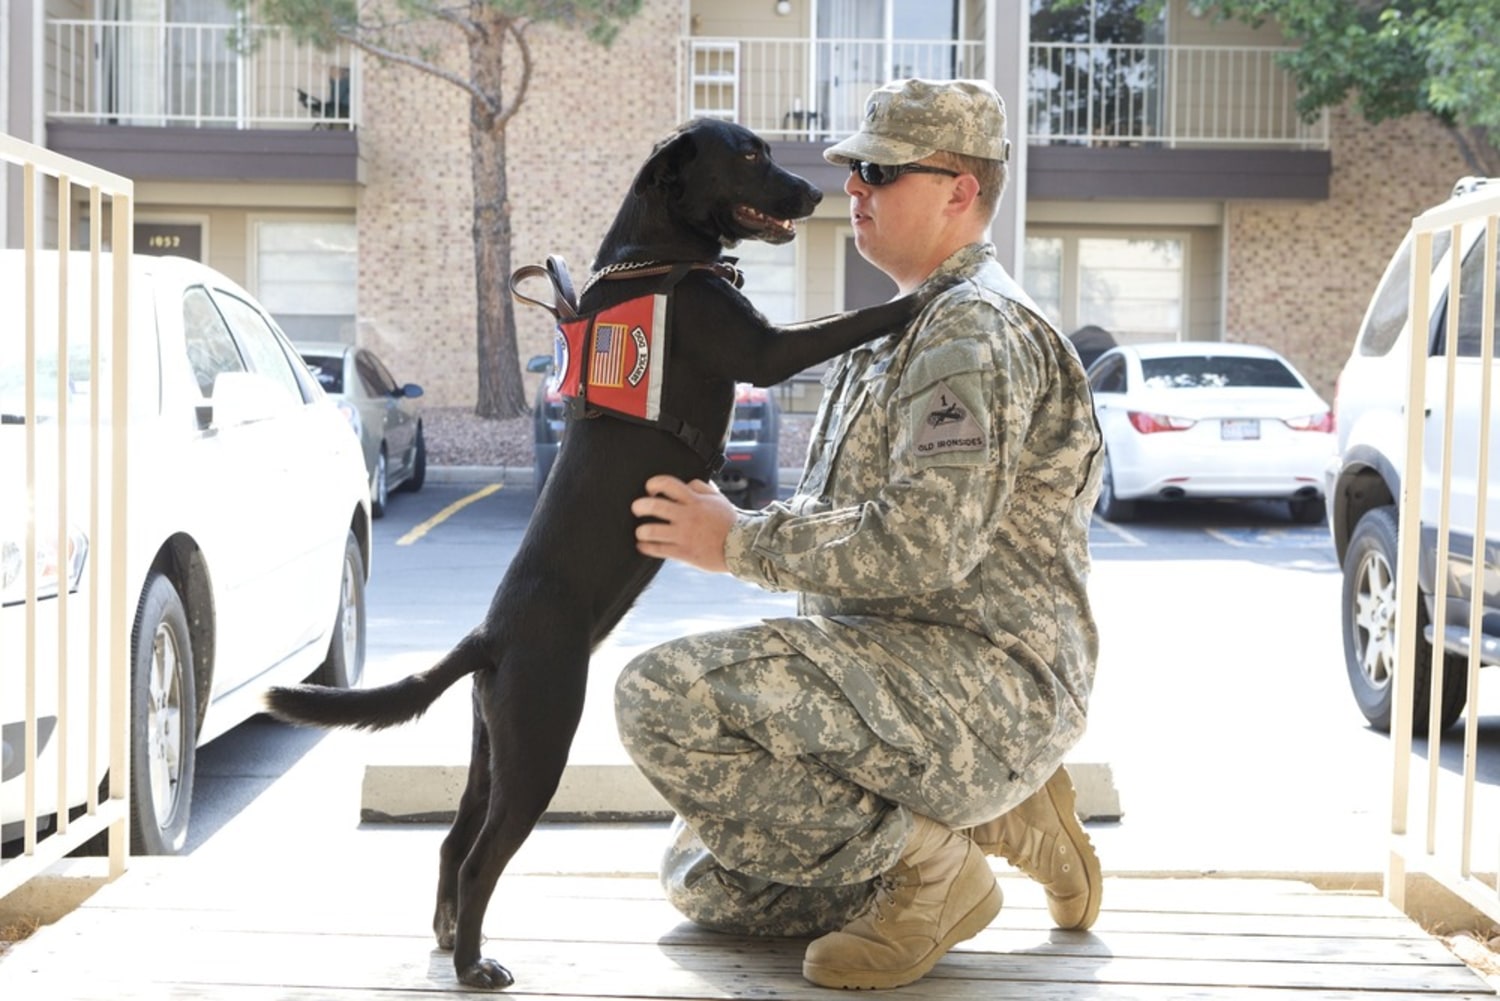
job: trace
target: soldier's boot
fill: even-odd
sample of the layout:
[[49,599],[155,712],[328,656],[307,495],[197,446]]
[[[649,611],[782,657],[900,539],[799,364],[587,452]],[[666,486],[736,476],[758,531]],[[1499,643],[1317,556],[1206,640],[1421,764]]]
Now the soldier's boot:
[[807,946],[803,967],[804,977],[819,986],[850,989],[875,989],[901,987],[922,978],[951,947],[983,930],[1001,909],[1001,891],[983,853],[969,838],[926,817],[916,816],[913,831],[898,863],[878,880],[877,890],[868,907],[842,929],[820,937]]
[[1098,917],[1102,896],[1102,872],[1099,859],[1076,814],[1076,793],[1066,770],[1061,766],[1037,792],[999,818],[970,829],[968,833],[985,854],[1000,856],[1044,887],[1050,915],[1058,928],[1081,930],[1089,928]]

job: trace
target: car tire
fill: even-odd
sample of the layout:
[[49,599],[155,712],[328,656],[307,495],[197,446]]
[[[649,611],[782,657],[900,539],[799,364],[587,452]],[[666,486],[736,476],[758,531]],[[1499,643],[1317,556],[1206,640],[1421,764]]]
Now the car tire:
[[[1398,652],[1394,642],[1396,619],[1396,575],[1398,544],[1398,520],[1395,506],[1374,508],[1362,516],[1352,533],[1344,561],[1341,606],[1346,670],[1356,703],[1370,725],[1379,732],[1390,732],[1393,704],[1391,682],[1396,666]],[[1424,635],[1429,621],[1424,601],[1419,600],[1417,612],[1413,735],[1424,736],[1428,733],[1432,647]],[[1450,728],[1463,711],[1467,693],[1467,664],[1464,658],[1445,654],[1439,721],[1440,731]]]
[[130,818],[132,853],[150,855],[173,855],[185,848],[194,782],[198,720],[194,655],[186,611],[176,587],[166,575],[153,571],[147,579],[132,633]]
[[372,481],[371,500],[371,512],[372,518],[381,518],[385,515],[389,497],[388,474],[388,462],[384,442],[382,442],[378,455]]
[[365,658],[365,637],[366,619],[364,562],[359,542],[352,531],[347,535],[342,564],[339,603],[326,658],[310,678],[314,683],[336,688],[351,688],[358,685],[362,677]]
[[1296,498],[1288,501],[1289,510],[1292,521],[1299,524],[1322,524],[1326,517],[1326,500],[1320,496],[1314,498]]
[[411,475],[401,488],[410,492],[418,492],[424,487],[427,465],[427,457],[424,432],[420,422],[417,427]]
[[1133,500],[1123,500],[1116,495],[1114,487],[1112,469],[1106,452],[1104,456],[1100,490],[1096,504],[1096,512],[1106,521],[1118,523],[1132,521],[1137,515],[1137,503]]

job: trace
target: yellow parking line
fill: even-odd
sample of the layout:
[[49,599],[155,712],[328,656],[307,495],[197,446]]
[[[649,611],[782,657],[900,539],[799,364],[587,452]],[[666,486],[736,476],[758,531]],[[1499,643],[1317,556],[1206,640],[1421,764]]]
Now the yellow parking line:
[[502,488],[502,483],[494,483],[487,486],[451,504],[435,515],[413,528],[395,543],[399,546],[411,545],[419,540],[435,527],[465,507],[494,493]]

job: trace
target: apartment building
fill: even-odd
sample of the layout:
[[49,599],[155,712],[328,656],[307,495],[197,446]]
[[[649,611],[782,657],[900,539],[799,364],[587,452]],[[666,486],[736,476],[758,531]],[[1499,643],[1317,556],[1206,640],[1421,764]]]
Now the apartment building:
[[[856,128],[868,90],[898,76],[989,78],[1006,99],[1017,159],[994,237],[1003,259],[1064,332],[1102,326],[1117,340],[1243,340],[1277,347],[1329,394],[1372,285],[1412,215],[1444,196],[1465,166],[1439,125],[1418,117],[1372,128],[1343,109],[1305,123],[1293,111],[1294,89],[1274,58],[1286,44],[1276,31],[1195,17],[1177,0],[1147,23],[1124,0],[1094,0],[1060,11],[1042,0],[649,0],[608,49],[548,24],[531,32],[535,68],[524,106],[506,133],[516,265],[561,252],[582,275],[637,165],[660,136],[691,114],[736,119],[768,137],[782,161],[815,181],[829,196],[792,245],[738,247],[755,301],[773,317],[812,315],[884,297],[889,285],[854,252],[839,171],[821,161],[821,149]],[[196,256],[246,285],[275,311],[292,338],[337,338],[371,345],[438,405],[474,400],[474,304],[466,95],[447,82],[340,47],[324,53],[296,45],[283,29],[235,20],[226,0],[0,0],[0,130],[117,171],[137,181],[135,250]],[[550,350],[549,317],[519,310],[520,357]],[[0,197],[0,230],[17,242],[20,192],[13,180]],[[464,71],[463,41],[434,29],[431,39],[445,66]]]

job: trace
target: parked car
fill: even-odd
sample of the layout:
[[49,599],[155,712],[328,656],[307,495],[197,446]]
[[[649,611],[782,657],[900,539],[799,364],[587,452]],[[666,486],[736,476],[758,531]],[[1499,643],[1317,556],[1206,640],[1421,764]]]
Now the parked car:
[[[1438,556],[1439,490],[1445,481],[1451,492],[1449,542],[1441,563],[1448,582],[1439,726],[1445,730],[1457,720],[1466,703],[1471,597],[1469,589],[1480,481],[1478,469],[1480,430],[1489,428],[1485,555],[1479,659],[1482,665],[1500,664],[1500,412],[1481,410],[1484,262],[1483,223],[1466,226],[1455,249],[1450,229],[1434,234],[1429,315],[1416,325],[1428,353],[1419,548],[1417,628],[1415,632],[1415,733],[1425,734],[1429,727],[1431,665]],[[1346,672],[1359,709],[1374,729],[1389,731],[1392,709],[1391,682],[1399,659],[1395,639],[1398,510],[1406,447],[1406,408],[1412,331],[1410,305],[1413,246],[1409,236],[1396,250],[1374,292],[1341,375],[1336,396],[1338,449],[1327,471],[1327,494],[1331,501],[1330,532],[1343,572],[1341,614]],[[1446,420],[1445,355],[1452,253],[1460,254],[1460,302],[1455,366],[1452,464],[1445,474],[1441,468],[1441,435]],[[1456,184],[1450,204],[1485,190],[1484,179],[1468,178]],[[1500,369],[1490,374],[1500,386]]]
[[421,387],[413,383],[399,384],[374,352],[368,349],[340,343],[300,343],[296,346],[324,392],[334,399],[359,438],[370,483],[372,517],[381,518],[385,514],[389,493],[401,489],[419,491],[426,481],[426,449],[422,419],[414,400],[424,395]]
[[[775,499],[778,491],[780,418],[774,395],[767,389],[741,382],[737,388],[729,440],[725,447],[725,465],[713,479],[723,493],[740,507],[759,508]],[[540,380],[533,407],[534,435],[534,482],[539,495],[559,451],[566,427],[563,398],[556,390],[550,377]],[[529,372],[550,375],[553,370],[553,358],[540,354],[531,358],[526,366]]]
[[1136,516],[1138,501],[1192,499],[1286,499],[1294,521],[1316,524],[1324,518],[1323,472],[1333,448],[1333,418],[1329,406],[1286,359],[1267,347],[1217,342],[1167,342],[1118,346],[1102,354],[1087,371],[1106,450],[1098,513],[1108,521],[1123,522]]
[[[177,258],[135,256],[132,263],[128,359],[104,357],[101,371],[128,365],[129,408],[124,601],[132,620],[129,705],[131,850],[147,855],[180,851],[188,830],[197,748],[260,711],[264,687],[308,678],[342,687],[358,683],[364,663],[366,585],[371,537],[369,492],[358,442],[268,313],[243,289],[207,266]],[[68,357],[57,350],[57,257],[41,254],[35,364],[25,363],[23,324],[0,326],[0,588],[0,729],[4,766],[0,779],[0,838],[18,837],[24,812],[24,631],[28,613],[36,620],[37,659],[35,788],[38,812],[48,816],[86,803],[89,736],[87,703],[89,565],[97,541],[87,537],[89,495],[108,484],[91,481],[82,440],[68,450],[66,545],[57,550],[60,480],[54,467],[60,414],[67,410],[69,438],[87,433],[92,379],[74,348],[88,343],[89,291],[86,253],[71,263]],[[21,251],[0,250],[0,302],[22,302],[24,282]],[[68,719],[66,795],[58,796],[60,690],[54,668],[65,657]],[[29,510],[22,454],[28,430],[37,440],[36,504]],[[39,556],[36,589],[29,589],[22,564],[29,523]],[[66,639],[58,639],[57,594],[72,594]],[[26,427],[28,394],[35,398],[36,427]],[[70,373],[65,391],[58,391],[58,368]],[[101,747],[97,765],[107,769],[107,749]]]

